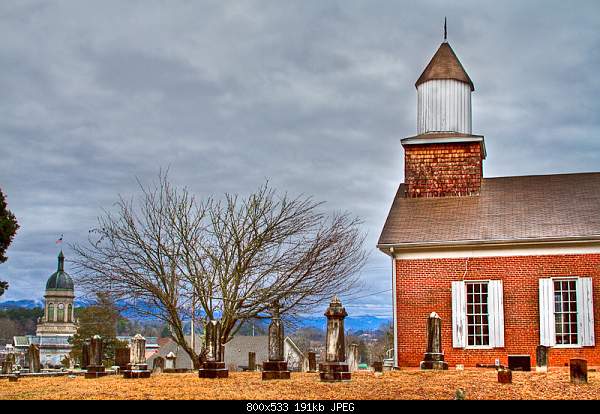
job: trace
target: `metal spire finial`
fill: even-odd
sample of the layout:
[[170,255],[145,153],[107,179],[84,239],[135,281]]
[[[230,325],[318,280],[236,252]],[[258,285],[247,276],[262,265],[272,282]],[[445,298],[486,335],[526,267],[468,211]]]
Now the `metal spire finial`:
[[447,40],[447,23],[446,18],[445,16],[444,23],[444,42],[448,41]]

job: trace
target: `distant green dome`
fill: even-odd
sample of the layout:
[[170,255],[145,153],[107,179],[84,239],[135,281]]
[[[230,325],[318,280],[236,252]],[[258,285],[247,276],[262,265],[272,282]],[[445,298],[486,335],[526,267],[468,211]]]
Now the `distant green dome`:
[[62,291],[67,290],[74,291],[74,286],[72,278],[64,270],[64,256],[62,250],[58,257],[58,268],[56,272],[51,275],[47,282],[46,286],[46,290],[60,290]]

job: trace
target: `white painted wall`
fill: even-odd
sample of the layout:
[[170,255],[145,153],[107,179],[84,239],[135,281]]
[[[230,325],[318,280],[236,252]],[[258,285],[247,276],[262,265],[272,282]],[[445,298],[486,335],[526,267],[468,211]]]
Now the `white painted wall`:
[[429,132],[455,132],[468,134],[472,134],[471,89],[469,84],[455,80],[449,79],[435,79],[420,84],[417,88],[417,133],[421,134]]

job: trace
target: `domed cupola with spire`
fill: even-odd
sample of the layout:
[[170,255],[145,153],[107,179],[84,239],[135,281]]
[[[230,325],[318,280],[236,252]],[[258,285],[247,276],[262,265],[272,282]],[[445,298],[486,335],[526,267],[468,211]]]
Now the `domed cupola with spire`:
[[45,300],[45,308],[44,317],[39,319],[36,335],[41,336],[70,335],[76,334],[77,329],[76,321],[74,317],[74,284],[72,279],[64,269],[64,255],[62,251],[58,254],[58,263],[57,270],[49,278],[46,283]]
[[74,291],[74,287],[73,282],[69,274],[64,271],[64,255],[61,250],[58,257],[58,267],[56,272],[51,275],[46,284],[46,291]]
[[483,173],[482,164],[486,155],[483,135],[472,135],[471,94],[474,90],[474,84],[447,40],[446,21],[444,27],[444,40],[415,83],[417,91],[417,135],[401,140],[405,153],[405,173],[406,197],[434,197],[479,195]]

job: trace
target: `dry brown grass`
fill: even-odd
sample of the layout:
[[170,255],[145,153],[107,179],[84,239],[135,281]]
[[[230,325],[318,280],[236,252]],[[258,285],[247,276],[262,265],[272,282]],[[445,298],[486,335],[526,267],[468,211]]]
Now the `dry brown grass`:
[[230,373],[230,378],[219,380],[199,379],[196,374],[164,374],[154,375],[149,379],[124,379],[120,376],[109,376],[97,379],[59,377],[49,378],[31,378],[23,377],[17,382],[10,382],[6,379],[0,380],[0,399],[255,399],[268,400],[291,399],[453,399],[457,388],[464,388],[468,399],[600,399],[600,373],[590,372],[588,385],[570,385],[568,370],[561,368],[547,373],[513,372],[513,384],[498,384],[495,370],[479,369],[461,371],[429,372],[410,370],[387,372],[381,377],[376,377],[373,373],[365,372],[354,373],[351,383],[320,383],[317,374],[293,373],[290,381],[262,381],[259,373]]

